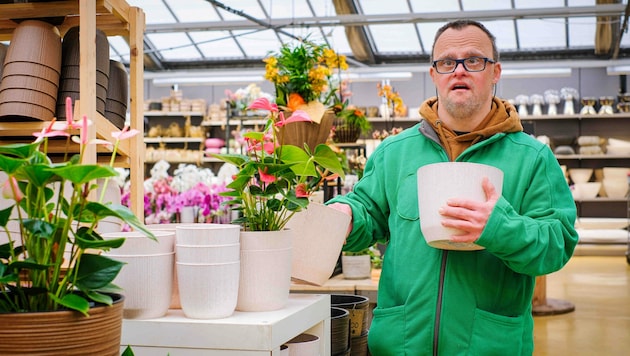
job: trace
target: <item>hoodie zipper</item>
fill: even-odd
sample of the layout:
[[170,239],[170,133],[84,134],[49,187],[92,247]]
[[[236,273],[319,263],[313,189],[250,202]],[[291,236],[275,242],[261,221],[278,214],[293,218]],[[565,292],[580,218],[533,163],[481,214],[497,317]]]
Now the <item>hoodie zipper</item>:
[[444,250],[442,253],[442,259],[441,263],[439,284],[437,304],[436,307],[436,316],[434,324],[433,352],[433,355],[436,356],[439,354],[438,346],[439,340],[439,332],[440,326],[443,295],[444,281],[448,254],[448,250]]

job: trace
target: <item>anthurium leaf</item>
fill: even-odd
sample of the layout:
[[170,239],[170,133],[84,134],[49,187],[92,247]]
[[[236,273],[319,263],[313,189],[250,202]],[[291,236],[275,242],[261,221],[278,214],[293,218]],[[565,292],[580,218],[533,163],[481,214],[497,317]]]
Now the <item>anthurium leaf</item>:
[[3,171],[8,174],[12,174],[14,173],[28,161],[25,159],[14,158],[2,155],[0,155],[0,170]]
[[79,165],[66,165],[64,166],[51,168],[50,171],[63,178],[64,179],[77,184],[83,184],[98,179],[118,176],[115,169],[109,166],[93,164],[81,164]]
[[[32,143],[28,143],[8,144],[0,146],[0,155],[3,156],[8,156],[6,155],[13,156],[19,158],[27,158],[32,156],[34,152],[38,150],[40,142],[34,142]],[[3,172],[5,167],[0,167]]]
[[93,230],[86,227],[80,227],[75,235],[75,243],[79,248],[84,249],[95,249],[106,250],[118,248],[123,245],[125,239],[123,238],[109,239],[105,240]]
[[50,267],[48,266],[50,265],[40,264],[36,263],[29,260],[23,260],[18,261],[14,261],[10,263],[9,267],[12,269],[21,269],[40,270],[44,270]]
[[26,165],[14,173],[17,180],[23,180],[27,181],[37,187],[42,187],[58,179],[53,172],[50,171],[50,165],[43,163],[38,164],[32,164]]
[[79,295],[75,294],[68,294],[64,295],[61,299],[57,297],[51,293],[48,293],[49,297],[56,302],[61,305],[69,309],[77,311],[82,313],[83,315],[88,316],[88,312],[90,307],[89,301],[85,298]]
[[240,167],[248,161],[249,159],[248,157],[243,155],[237,154],[211,154],[212,157],[219,159],[227,163],[233,164],[234,165],[238,167]]
[[121,355],[122,356],[133,356],[135,355],[132,350],[130,346],[128,344]]
[[341,162],[337,155],[329,146],[324,144],[319,144],[315,149],[314,157],[314,161],[318,164],[332,172],[338,174],[342,179],[346,177],[345,176]]
[[302,149],[296,146],[290,145],[285,145],[278,149],[278,151],[281,155],[281,159],[283,162],[291,165],[291,169],[296,175],[301,176],[317,176],[317,172],[311,156]]
[[11,213],[14,207],[14,205],[13,205],[9,207],[0,211],[0,226],[5,227],[6,227],[7,224],[11,215]]
[[105,286],[106,286],[113,281],[120,271],[124,263],[112,259],[107,256],[85,253],[81,257],[81,261],[78,268],[76,286],[82,290],[96,290]]
[[22,225],[27,232],[32,235],[41,238],[51,239],[54,234],[56,230],[56,226],[55,225],[39,219],[24,218],[22,221]]
[[116,217],[124,221],[134,229],[142,232],[150,238],[154,240],[156,239],[153,233],[149,230],[146,227],[129,208],[121,204],[107,203],[109,204],[103,204],[96,202],[90,202],[86,204],[84,210],[94,215],[98,221],[106,217]]

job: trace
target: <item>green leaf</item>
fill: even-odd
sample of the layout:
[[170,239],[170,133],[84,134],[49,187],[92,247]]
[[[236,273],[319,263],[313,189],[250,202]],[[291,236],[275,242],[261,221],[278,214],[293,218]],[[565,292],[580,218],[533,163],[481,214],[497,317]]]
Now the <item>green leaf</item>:
[[115,169],[109,166],[94,164],[81,164],[79,165],[67,165],[58,167],[50,168],[50,171],[66,180],[76,184],[84,184],[97,179],[103,178],[114,177],[118,175]]
[[335,152],[327,145],[323,144],[319,144],[315,149],[314,158],[315,162],[325,168],[334,173],[338,174],[342,179],[345,178],[345,174],[343,170],[342,164],[339,158]]
[[2,155],[0,155],[0,170],[3,171],[9,175],[13,174],[20,168],[26,164],[29,161],[25,159],[14,158]]
[[[0,157],[3,157],[7,155],[25,159],[31,157],[39,148],[41,142],[34,142],[32,143],[27,143],[9,144],[0,146]],[[0,165],[0,170],[5,171],[4,167]]]
[[118,248],[124,244],[125,238],[121,238],[104,240],[97,232],[86,227],[80,227],[75,235],[75,243],[79,248],[84,249],[89,249],[108,250]]
[[276,150],[281,154],[281,160],[285,163],[291,165],[291,169],[296,175],[301,176],[309,176],[313,177],[317,176],[317,172],[314,165],[313,160],[309,154],[305,151],[297,146],[289,145],[284,145]]
[[125,263],[117,261],[105,256],[86,253],[84,253],[81,258],[81,262],[77,271],[77,278],[76,287],[82,290],[96,290],[106,286],[113,281],[118,274]]
[[122,356],[134,356],[134,354],[130,346],[128,344],[125,349],[121,355]]
[[6,227],[7,224],[11,216],[11,213],[15,205],[12,205],[6,209],[0,210],[0,226],[5,227]]
[[240,167],[250,160],[247,156],[238,154],[211,154],[212,157],[219,159],[227,163],[233,164],[234,165],[238,167]]
[[90,307],[89,301],[85,298],[79,295],[72,293],[64,295],[61,299],[57,298],[56,296],[49,292],[49,297],[59,304],[69,309],[74,310],[80,312],[85,316],[89,316],[88,312]]
[[88,291],[87,293],[86,291],[86,296],[93,301],[99,303],[107,305],[111,305],[113,304],[113,300],[111,296],[111,295],[101,293],[94,291]]
[[43,187],[52,182],[58,180],[58,179],[53,172],[50,172],[50,165],[43,163],[36,164],[29,164],[24,166],[19,170],[15,172],[16,179],[21,180],[27,181],[31,184],[39,188]]

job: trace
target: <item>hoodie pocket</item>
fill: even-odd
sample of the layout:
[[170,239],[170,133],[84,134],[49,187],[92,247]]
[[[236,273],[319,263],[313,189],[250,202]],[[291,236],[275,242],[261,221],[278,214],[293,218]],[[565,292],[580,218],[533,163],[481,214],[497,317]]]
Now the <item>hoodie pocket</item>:
[[368,339],[368,345],[371,353],[375,355],[404,355],[405,336],[405,318],[404,305],[387,308],[382,308],[376,307],[373,312],[373,319],[370,327]]
[[513,317],[509,317],[488,312],[483,310],[477,309],[475,313],[471,338],[469,348],[468,355],[482,355],[486,356],[497,355],[520,355],[522,348],[522,342],[524,330],[524,316]]
[[398,186],[397,197],[396,211],[399,217],[405,220],[415,221],[419,219],[418,197],[417,176],[416,174],[407,175]]

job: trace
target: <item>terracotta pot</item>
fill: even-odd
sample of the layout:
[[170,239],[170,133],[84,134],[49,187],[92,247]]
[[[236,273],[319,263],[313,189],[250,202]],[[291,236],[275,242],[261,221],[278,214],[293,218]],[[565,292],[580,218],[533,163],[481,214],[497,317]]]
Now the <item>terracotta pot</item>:
[[240,258],[241,264],[238,297],[236,311],[268,311],[282,309],[288,301],[290,291],[292,243],[293,232],[288,229],[278,231],[244,231],[240,232],[241,254]]
[[37,312],[31,313],[0,313],[0,327],[3,331],[0,335],[0,349],[2,354],[13,355],[62,355],[66,356],[75,355],[107,355],[118,356],[120,352],[120,343],[122,327],[124,297],[120,295],[113,295],[115,303],[111,306],[97,306],[90,309],[88,318],[74,311]]

